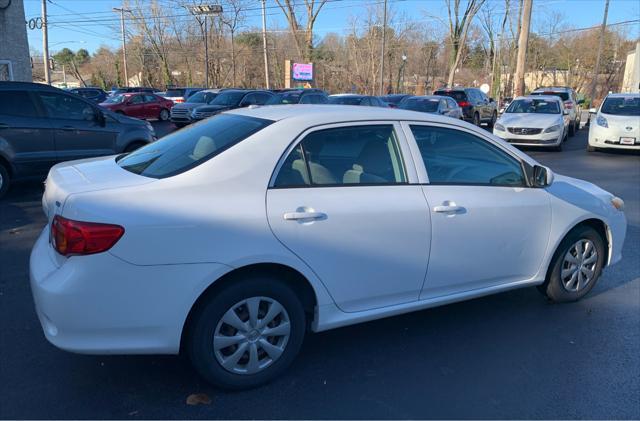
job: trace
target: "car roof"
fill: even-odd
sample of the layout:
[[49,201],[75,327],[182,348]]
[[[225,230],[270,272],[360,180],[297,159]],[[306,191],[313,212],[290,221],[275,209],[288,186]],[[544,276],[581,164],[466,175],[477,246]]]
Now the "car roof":
[[637,93],[612,93],[607,95],[607,97],[622,98],[633,98],[640,97],[640,93],[636,92]]
[[46,84],[41,83],[29,82],[5,81],[0,81],[0,89],[30,89],[43,90],[47,90],[64,91],[60,89]]
[[547,91],[552,91],[550,92],[557,91],[561,92],[564,91],[570,91],[573,89],[569,87],[538,87],[540,88],[536,88],[533,92]]
[[551,101],[562,102],[561,98],[558,97],[553,95],[527,95],[525,96],[519,96],[512,99],[512,101],[514,101],[522,99],[538,99],[536,100],[543,99],[549,101]]
[[340,93],[338,94],[333,94],[329,96],[332,97],[365,97],[369,95],[367,95],[350,93]]
[[447,100],[446,99],[452,100],[452,98],[446,96],[438,95],[413,95],[415,96],[411,96],[407,99],[417,98],[428,99],[438,100],[443,99]]

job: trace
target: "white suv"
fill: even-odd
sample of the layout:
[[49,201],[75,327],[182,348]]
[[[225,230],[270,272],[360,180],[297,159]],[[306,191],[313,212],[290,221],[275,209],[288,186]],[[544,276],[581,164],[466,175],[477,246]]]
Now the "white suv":
[[566,108],[569,112],[569,130],[568,135],[572,137],[580,127],[581,113],[582,112],[581,105],[584,101],[577,99],[577,95],[574,89],[569,87],[542,87],[534,90],[530,95],[552,95],[560,97],[563,101],[565,110]]
[[589,132],[589,137],[587,150],[590,152],[594,151],[598,148],[610,148],[640,150],[640,94],[636,93],[634,94],[611,94],[606,97],[598,110],[594,109],[590,109],[590,114],[595,114],[595,118],[591,122]]

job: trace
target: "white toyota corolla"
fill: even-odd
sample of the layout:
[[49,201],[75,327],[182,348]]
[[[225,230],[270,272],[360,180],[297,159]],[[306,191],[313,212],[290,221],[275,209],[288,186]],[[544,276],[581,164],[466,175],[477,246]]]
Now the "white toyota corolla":
[[47,339],[59,348],[82,353],[187,353],[204,379],[227,389],[257,386],[280,374],[298,354],[306,330],[319,331],[533,285],[555,301],[575,301],[590,292],[604,267],[620,260],[626,227],[622,200],[588,182],[556,175],[522,152],[471,124],[425,113],[366,107],[297,105],[246,109],[225,113],[169,135],[130,154],[64,163],[51,168],[42,203],[49,221],[33,248],[30,264],[31,285],[39,318]]
[[634,150],[640,150],[640,94],[627,93],[629,94],[611,94],[606,97],[598,110],[593,109],[589,112],[596,115],[590,123],[588,144],[587,151],[592,152],[599,148],[610,148]]

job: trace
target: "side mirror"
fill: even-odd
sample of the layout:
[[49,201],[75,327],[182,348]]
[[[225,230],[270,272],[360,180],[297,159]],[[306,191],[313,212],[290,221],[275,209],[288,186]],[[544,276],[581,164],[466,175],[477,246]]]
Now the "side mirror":
[[589,111],[590,114],[595,114],[597,113],[597,109],[595,108],[590,108]]
[[539,165],[535,165],[533,171],[533,183],[534,187],[538,187],[540,188],[549,186],[553,183],[554,179],[554,175],[551,169],[547,167]]

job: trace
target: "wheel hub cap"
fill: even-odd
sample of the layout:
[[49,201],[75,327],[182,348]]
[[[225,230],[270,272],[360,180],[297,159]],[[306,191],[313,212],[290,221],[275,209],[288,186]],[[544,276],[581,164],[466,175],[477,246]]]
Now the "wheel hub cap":
[[595,272],[598,259],[598,253],[593,242],[587,239],[581,239],[574,243],[565,254],[562,264],[561,271],[561,277],[562,283],[565,289],[570,292],[577,292],[582,290],[592,283],[595,277]]

